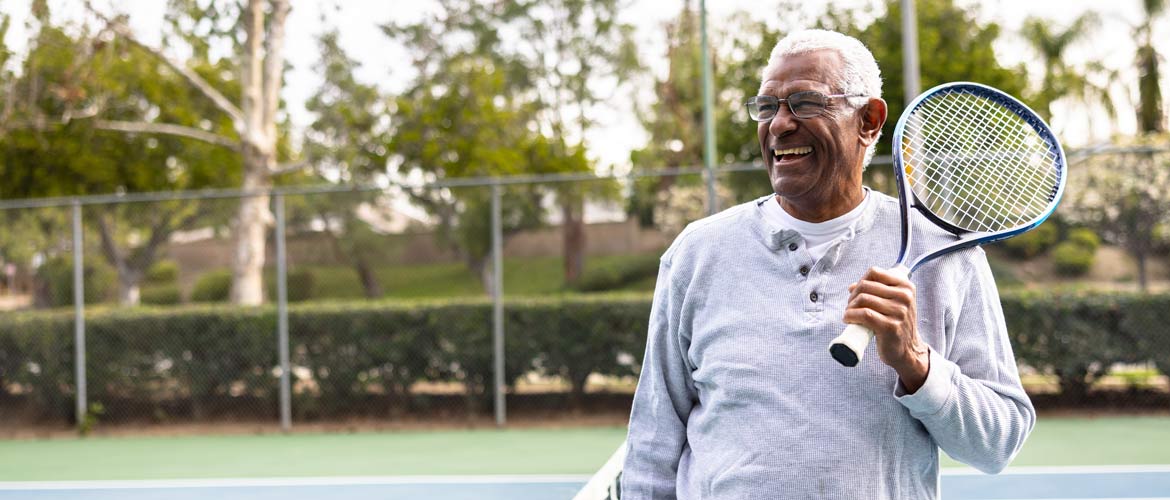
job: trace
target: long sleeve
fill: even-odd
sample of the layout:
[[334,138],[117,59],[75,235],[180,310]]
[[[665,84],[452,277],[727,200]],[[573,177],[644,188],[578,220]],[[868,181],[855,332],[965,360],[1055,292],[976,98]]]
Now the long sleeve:
[[647,345],[640,376],[633,403],[627,440],[628,452],[621,479],[623,499],[672,499],[676,497],[676,485],[680,460],[687,445],[687,420],[697,398],[690,367],[685,358],[684,336],[680,335],[678,304],[680,300],[674,293],[668,256],[660,266],[650,318]]
[[1008,337],[1000,301],[989,266],[981,249],[972,249],[973,258],[965,259],[960,273],[967,286],[956,287],[945,323],[945,346],[932,345],[929,374],[924,385],[912,395],[907,395],[899,383],[895,389],[895,396],[926,429],[944,451],[953,458],[988,473],[996,473],[1004,469],[1019,451],[1035,424],[1035,411],[1022,386]]

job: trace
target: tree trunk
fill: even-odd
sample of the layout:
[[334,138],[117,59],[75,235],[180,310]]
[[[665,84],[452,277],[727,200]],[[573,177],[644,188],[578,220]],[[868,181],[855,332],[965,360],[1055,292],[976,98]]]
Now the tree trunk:
[[[241,83],[242,152],[244,173],[243,189],[247,191],[265,191],[271,188],[270,173],[276,169],[276,146],[277,142],[276,113],[279,106],[279,93],[282,83],[284,30],[289,7],[288,0],[273,0],[267,10],[264,0],[248,0],[244,14],[245,40],[242,48]],[[235,228],[236,237],[233,265],[232,303],[240,305],[260,305],[263,300],[262,272],[265,259],[266,231],[272,220],[268,194],[245,197],[241,201]],[[270,22],[265,19],[269,12],[271,16]]]
[[140,283],[144,273],[140,270],[129,269],[128,267],[119,266],[118,270],[119,290],[118,294],[119,304],[125,306],[139,305],[141,301],[140,292]]
[[364,254],[359,251],[355,251],[355,255],[353,256],[355,269],[357,272],[367,298],[379,298],[383,296],[384,292],[377,277]]
[[470,257],[469,266],[472,272],[480,278],[486,294],[491,296],[494,290],[494,267],[490,253],[482,258]]
[[1136,259],[1138,279],[1139,287],[1140,291],[1144,293],[1148,292],[1147,260],[1147,256],[1145,252],[1136,252]]
[[[272,217],[269,207],[269,196],[265,194],[242,198],[235,225],[234,251],[232,268],[233,276],[231,295],[232,303],[240,305],[260,305],[263,301],[263,287],[262,272],[265,260],[266,233]],[[245,168],[244,189],[250,191],[268,189],[270,184],[263,162],[266,155],[245,151]]]
[[571,200],[562,204],[563,222],[562,220],[563,244],[564,279],[566,285],[576,284],[582,276],[584,266],[586,237],[583,218],[583,200]]

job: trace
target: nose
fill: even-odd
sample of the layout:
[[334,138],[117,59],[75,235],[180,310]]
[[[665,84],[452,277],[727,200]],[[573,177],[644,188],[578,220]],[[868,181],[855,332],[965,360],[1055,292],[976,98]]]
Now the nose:
[[779,137],[795,129],[798,121],[791,111],[785,103],[781,103],[775,115],[771,120],[768,126],[769,133],[774,137]]

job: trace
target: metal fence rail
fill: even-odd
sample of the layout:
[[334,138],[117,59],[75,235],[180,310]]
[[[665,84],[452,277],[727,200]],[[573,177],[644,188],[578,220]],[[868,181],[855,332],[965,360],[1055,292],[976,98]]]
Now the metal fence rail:
[[[37,348],[37,356],[5,363],[4,332],[0,332],[0,398],[47,403],[72,399],[73,415],[47,415],[52,419],[70,418],[83,428],[95,419],[158,422],[186,419],[278,421],[286,431],[297,421],[338,419],[459,418],[489,409],[497,426],[507,424],[509,403],[528,413],[576,408],[585,392],[616,390],[619,410],[632,387],[636,366],[619,373],[582,373],[560,357],[584,357],[586,353],[556,354],[527,331],[592,332],[592,325],[506,304],[505,299],[559,294],[566,290],[652,289],[658,254],[687,221],[706,215],[706,206],[729,206],[770,190],[765,173],[755,165],[732,165],[717,169],[680,168],[607,175],[586,174],[447,179],[424,183],[384,183],[380,185],[284,187],[258,191],[234,190],[109,195],[0,202],[10,228],[0,239],[9,270],[6,308],[37,313],[19,317],[11,331],[38,336],[19,340]],[[216,235],[231,225],[232,204],[243,197],[271,196],[275,223],[270,234],[272,268],[263,277],[272,308],[220,307],[230,277],[223,271],[231,250]],[[440,332],[426,313],[397,308],[378,299],[458,296],[488,297],[491,306],[443,309],[449,321]],[[136,270],[127,256],[143,246],[163,216],[190,221],[186,226],[167,227],[170,243],[152,257],[163,264]],[[1074,166],[1137,155],[1162,155],[1167,149],[1109,147],[1070,153]],[[1135,359],[1125,366],[1132,386],[1166,392],[1166,381],[1152,361]],[[397,198],[422,197],[444,207],[422,233]],[[580,257],[590,265],[576,270],[565,250],[572,238],[585,238]],[[1035,387],[1057,384],[1060,373],[1025,370]],[[72,383],[36,385],[65,368],[72,368]],[[1083,367],[1089,379],[1103,380],[1111,366]],[[168,315],[169,305],[204,303],[186,308],[184,320]],[[140,330],[118,331],[110,320],[139,322]],[[131,296],[150,308],[116,306]],[[878,169],[870,180],[880,186],[890,180]],[[579,278],[573,289],[563,282],[561,273]],[[137,291],[129,293],[128,277],[137,273]],[[371,308],[337,306],[342,298]],[[520,352],[538,352],[534,359],[512,359]],[[68,322],[71,340],[55,333]],[[889,165],[890,157],[877,157],[873,165]],[[707,190],[706,176],[713,176],[717,189]],[[524,321],[553,321],[561,324],[531,325]],[[0,420],[22,418],[15,410]],[[505,325],[519,336],[505,336]]]

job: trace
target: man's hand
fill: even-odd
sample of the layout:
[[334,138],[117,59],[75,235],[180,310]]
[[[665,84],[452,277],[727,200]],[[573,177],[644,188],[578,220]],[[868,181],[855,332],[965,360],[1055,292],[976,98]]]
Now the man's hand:
[[929,348],[917,335],[915,286],[908,278],[899,273],[874,267],[869,270],[862,279],[849,287],[850,295],[843,318],[845,323],[861,324],[874,332],[879,356],[882,362],[895,369],[907,393],[914,393],[924,383],[929,370]]

